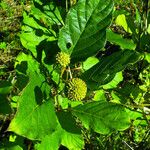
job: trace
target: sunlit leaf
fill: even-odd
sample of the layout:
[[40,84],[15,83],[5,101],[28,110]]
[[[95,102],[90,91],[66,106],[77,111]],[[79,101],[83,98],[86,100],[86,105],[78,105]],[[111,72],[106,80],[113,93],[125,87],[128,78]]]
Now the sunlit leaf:
[[130,119],[125,109],[120,105],[112,103],[105,102],[103,101],[98,101],[100,102],[95,102],[89,103],[82,105],[80,105],[72,109],[73,114],[80,119],[82,123],[87,129],[91,128],[95,131],[102,134],[107,134],[115,130],[124,130],[128,128],[130,124]]
[[102,88],[107,89],[111,89],[116,88],[119,83],[123,80],[122,72],[118,72],[118,74],[117,72],[113,80],[107,84],[102,86],[104,87]]
[[71,54],[72,61],[76,61],[86,59],[86,58],[95,54],[104,46],[106,38],[106,28],[110,25],[111,21],[111,17],[113,6],[113,1],[111,0],[81,0],[77,2],[77,4],[73,7],[72,7],[68,13],[65,24],[65,26],[60,30],[59,39],[58,43],[61,50],[62,51]]
[[89,88],[94,89],[100,88],[98,87],[101,85],[103,85],[108,83],[115,77],[116,73],[121,71],[126,68],[128,64],[134,63],[140,59],[141,57],[142,56],[138,53],[134,51],[128,50],[124,50],[126,51],[122,51],[116,52],[109,56],[105,57],[102,58],[98,63],[88,70],[82,75],[82,77],[86,82],[87,83]]
[[39,64],[30,56],[28,56],[24,54],[22,54],[18,56],[18,63],[20,63],[23,61],[27,61],[27,68],[26,72],[29,77],[29,80],[26,86],[21,92],[19,97],[18,98],[19,105],[18,108],[17,112],[14,118],[11,122],[8,130],[16,133],[22,136],[28,137],[28,138],[32,139],[36,139],[40,140],[43,137],[48,134],[51,134],[55,129],[57,125],[56,116],[55,117],[54,107],[52,101],[48,96],[50,89],[46,82],[45,83],[45,79],[41,73],[40,75]]
[[107,40],[112,43],[116,45],[119,45],[121,49],[129,49],[133,50],[137,47],[136,46],[133,41],[134,40],[128,39],[126,39],[122,37],[122,35],[112,32],[111,30],[107,30]]
[[128,26],[126,19],[126,16],[123,14],[119,14],[121,15],[118,15],[115,21],[116,24],[122,27],[123,27],[123,29],[127,32],[132,33],[129,27]]

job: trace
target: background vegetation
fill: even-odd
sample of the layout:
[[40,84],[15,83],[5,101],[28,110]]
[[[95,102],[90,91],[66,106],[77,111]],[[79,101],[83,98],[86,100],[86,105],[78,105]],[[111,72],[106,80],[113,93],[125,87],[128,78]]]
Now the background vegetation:
[[[115,150],[125,149],[150,150],[150,55],[150,13],[149,9],[150,5],[148,0],[143,1],[139,0],[115,0],[114,3],[110,0],[77,0],[54,0],[1,0],[0,6],[0,149],[13,149],[17,150],[28,149],[52,150],[63,149],[94,149]],[[72,78],[81,78],[87,85],[88,89],[86,97],[82,101],[72,100],[68,98],[67,91],[67,83]],[[71,59],[69,66],[62,68],[56,61],[56,53],[63,52],[68,54]],[[89,8],[83,6],[84,2],[86,6],[94,6]],[[91,4],[87,5],[88,1]],[[90,44],[95,41],[95,44]]]

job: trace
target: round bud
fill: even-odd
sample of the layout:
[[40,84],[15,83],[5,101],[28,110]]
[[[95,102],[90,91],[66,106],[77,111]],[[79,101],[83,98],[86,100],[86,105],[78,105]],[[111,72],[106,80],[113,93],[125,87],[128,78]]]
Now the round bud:
[[69,65],[70,61],[70,55],[66,53],[62,52],[59,52],[56,56],[56,60],[58,64],[59,63],[62,67],[65,67]]
[[68,98],[74,100],[81,100],[85,98],[87,92],[87,88],[86,83],[82,80],[78,78],[74,78],[70,80],[68,84]]

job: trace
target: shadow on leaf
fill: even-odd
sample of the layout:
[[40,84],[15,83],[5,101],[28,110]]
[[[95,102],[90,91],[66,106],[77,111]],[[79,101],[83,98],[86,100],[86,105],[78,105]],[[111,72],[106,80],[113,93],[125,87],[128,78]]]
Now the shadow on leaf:
[[77,125],[75,119],[70,112],[57,112],[57,116],[60,124],[62,128],[68,132],[69,132],[77,134],[81,133],[81,131]]
[[43,100],[43,94],[41,90],[37,85],[34,89],[35,97],[36,101],[38,105],[41,105]]
[[37,59],[40,63],[41,62],[42,56],[42,51],[46,52],[45,53],[44,63],[49,64],[53,64],[55,61],[55,55],[58,53],[59,49],[57,45],[57,42],[55,41],[47,41],[46,39],[42,41],[41,41],[37,47],[36,46],[37,54]]

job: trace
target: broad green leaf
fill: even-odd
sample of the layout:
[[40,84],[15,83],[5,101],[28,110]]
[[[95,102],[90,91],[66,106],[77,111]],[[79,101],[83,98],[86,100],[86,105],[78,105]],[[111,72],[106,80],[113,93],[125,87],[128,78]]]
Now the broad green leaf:
[[60,30],[58,42],[61,51],[71,54],[71,57],[73,61],[82,60],[84,60],[90,56],[91,56],[95,54],[104,46],[106,39],[106,28],[110,25],[111,21],[111,17],[113,6],[113,1],[111,0],[79,0],[75,6],[71,8],[67,15],[66,21],[64,27]]
[[[52,56],[57,50],[54,51],[53,48],[53,43],[49,43],[57,40],[57,31],[60,25],[61,26],[63,24],[63,20],[62,19],[58,8],[55,3],[57,2],[47,1],[43,1],[43,5],[41,2],[42,1],[34,1],[34,4],[30,13],[28,14],[24,12],[23,17],[23,21],[24,25],[22,27],[22,32],[20,35],[21,42],[23,46],[27,49],[31,51],[34,56],[37,57],[38,61],[41,61],[43,53],[43,50],[45,54],[46,52],[46,57],[48,56],[47,51],[48,51],[50,56]],[[55,27],[55,31],[54,29]]]
[[72,133],[68,132],[63,129],[62,128],[59,124],[58,126],[54,133],[50,134],[43,138],[41,143],[42,144],[38,145],[37,149],[40,150],[56,150],[58,149],[60,145],[62,145],[66,147],[70,150],[79,150],[83,149],[84,145],[84,141],[82,135],[77,133]]
[[123,14],[120,15],[119,14],[115,21],[116,24],[123,27],[124,30],[129,33],[132,33],[129,27],[128,26],[126,19],[126,16]]
[[[37,149],[42,150],[47,150],[45,149],[53,150],[58,149],[61,144],[72,150],[77,149],[82,149],[84,144],[84,141],[81,134],[78,130],[76,132],[76,126],[72,131],[72,127],[73,123],[75,127],[75,121],[70,123],[73,119],[74,118],[70,119],[72,116],[69,114],[65,115],[67,116],[62,116],[63,112],[62,112],[60,120],[58,120],[54,110],[53,102],[51,98],[49,98],[50,87],[47,84],[43,76],[40,72],[39,66],[40,64],[35,61],[32,57],[24,54],[20,54],[17,59],[17,63],[15,65],[18,70],[18,74],[23,74],[27,76],[29,76],[29,81],[28,79],[27,83],[23,89],[20,93],[20,96],[17,97],[19,106],[18,107],[17,112],[13,120],[12,120],[8,129],[8,131],[12,131],[20,135],[28,138],[32,140],[37,140],[41,141],[41,144],[38,144]],[[67,126],[64,124],[68,122]],[[24,67],[21,70],[21,66]],[[22,62],[26,62],[27,63],[22,63]],[[20,64],[22,65],[18,66]]]
[[[56,39],[56,34],[53,30],[49,31],[46,27],[41,26],[37,20],[32,17],[28,16],[25,12],[23,16],[24,18],[23,22],[26,24],[23,26],[22,27],[22,33],[20,35],[20,39],[22,44],[25,48],[30,50],[36,58],[38,54],[39,53],[43,54],[41,53],[42,51],[42,49],[39,50],[38,47],[39,44],[43,41],[48,39],[52,41],[55,41]],[[40,50],[41,52],[39,52]]]
[[45,79],[41,73],[40,75],[39,64],[30,56],[28,56],[24,54],[20,54],[22,55],[19,55],[17,60],[20,61],[17,63],[21,63],[23,61],[27,61],[27,68],[26,72],[29,77],[29,80],[26,86],[21,92],[19,97],[18,98],[19,105],[18,108],[17,112],[14,118],[11,122],[8,130],[16,133],[22,136],[29,137],[27,138],[36,140],[35,139],[39,140],[46,136],[48,134],[49,134],[53,133],[57,125],[56,114],[55,116],[54,107],[52,101],[48,96],[50,89],[46,82],[45,83]]
[[128,49],[133,50],[137,47],[136,46],[132,40],[123,38],[122,35],[120,35],[111,31],[112,30],[107,30],[107,32],[106,36],[108,41],[114,44],[119,45],[121,49]]
[[138,111],[133,111],[129,109],[127,109],[128,116],[129,116],[131,120],[139,120],[137,119],[141,120],[143,118],[142,111],[141,113]]
[[103,85],[103,89],[111,89],[116,88],[119,83],[123,80],[122,72],[118,72],[118,74],[117,72],[113,80],[107,84],[105,85]]
[[79,127],[77,127],[75,118],[74,118],[70,112],[66,112],[62,111],[60,112],[58,112],[57,115],[59,122],[62,128],[66,131],[72,133],[81,134],[81,131]]
[[93,102],[82,105],[80,105],[72,109],[72,113],[81,120],[82,124],[88,129],[91,128],[96,132],[103,134],[108,134],[115,130],[123,131],[129,127],[130,119],[125,109],[120,105],[113,103],[106,102],[102,101],[97,101],[99,102]]
[[82,77],[86,82],[87,83],[89,88],[94,89],[100,88],[98,87],[101,85],[103,85],[108,83],[115,77],[116,73],[121,71],[129,64],[134,63],[139,60],[141,55],[138,53],[134,51],[128,50],[123,50],[125,51],[120,51],[116,52],[109,56],[105,57],[102,58],[99,63],[98,63],[88,70],[82,75]]
[[83,62],[83,68],[85,71],[89,69],[99,62],[98,58],[94,57],[89,57],[90,58],[86,58],[88,59]]
[[48,135],[42,139],[42,141],[40,145],[39,144],[37,150],[56,150],[58,149],[60,145],[62,145],[66,147],[70,150],[79,150],[83,149],[84,143],[84,142],[83,138],[81,134],[81,131],[78,126],[77,128],[76,122],[74,118],[71,113],[72,112],[67,112],[61,111],[56,113],[58,118],[59,124],[56,129],[53,133]]
[[[26,99],[20,98],[19,100],[21,99],[25,100],[22,102],[21,100],[19,107],[19,109],[15,117],[12,121],[10,125],[8,130],[11,131],[12,131],[22,136],[28,137],[30,139],[35,140],[39,140],[48,134],[49,134],[53,133],[57,124],[53,108],[53,104],[49,101],[44,103],[41,105],[34,106],[34,108],[31,108],[33,104],[27,104],[29,105],[28,107],[23,103],[27,103],[30,99],[31,102],[31,99],[30,98]],[[26,100],[27,100],[27,102],[23,102]],[[23,107],[22,109],[20,108]]]
[[82,150],[84,147],[84,140],[81,134],[75,134],[68,132],[67,132],[64,130],[63,129],[62,136],[62,145],[63,145],[69,149],[70,150]]
[[78,105],[83,104],[83,102],[81,101],[74,101],[70,100],[67,98],[65,98],[60,95],[58,95],[58,99],[59,105],[60,105],[62,109],[67,109],[68,107],[68,105],[72,107],[74,107]]
[[37,0],[35,0],[34,5],[32,7],[31,14],[34,15],[35,18],[41,21],[40,22],[40,23],[46,26],[55,25],[53,24],[58,25],[64,24],[63,23],[63,21],[61,16],[60,11],[57,5],[58,2],[54,0],[50,1],[42,1],[42,4],[41,1]]
[[126,82],[128,83],[124,84],[124,86],[122,86],[121,90],[120,88],[116,89],[116,93],[117,92],[124,97],[124,98],[129,99],[130,95],[131,96],[135,99],[134,100],[139,97],[138,96],[138,95],[143,92],[139,87],[138,85],[135,85],[131,83]]
[[55,132],[50,135],[45,136],[42,140],[41,144],[38,145],[37,150],[58,150],[61,143],[61,133],[59,130]]
[[105,93],[103,89],[95,91],[94,99],[92,100],[97,101],[106,101],[106,97]]

